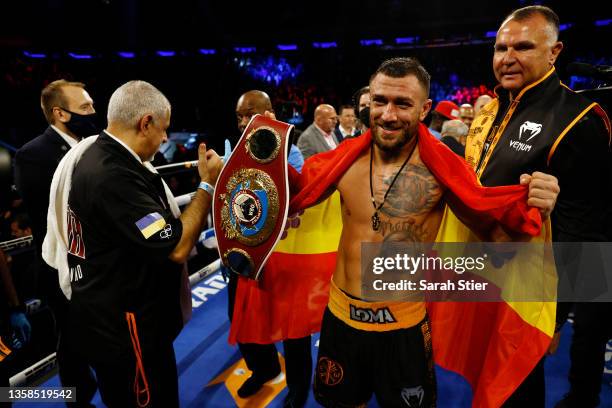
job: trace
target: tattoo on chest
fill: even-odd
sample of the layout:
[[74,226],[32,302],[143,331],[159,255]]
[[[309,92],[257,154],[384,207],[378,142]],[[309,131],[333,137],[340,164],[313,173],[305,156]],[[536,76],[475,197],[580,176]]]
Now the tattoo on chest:
[[417,224],[413,218],[408,220],[396,221],[385,220],[381,222],[379,231],[384,238],[384,242],[422,242],[426,240],[427,234],[422,224]]
[[[391,188],[381,212],[387,216],[392,218],[413,217],[427,214],[439,201],[442,195],[442,190],[438,182],[433,176],[424,166],[408,164],[399,176]],[[381,187],[376,195],[381,198],[393,180],[393,175],[386,177],[383,176]]]

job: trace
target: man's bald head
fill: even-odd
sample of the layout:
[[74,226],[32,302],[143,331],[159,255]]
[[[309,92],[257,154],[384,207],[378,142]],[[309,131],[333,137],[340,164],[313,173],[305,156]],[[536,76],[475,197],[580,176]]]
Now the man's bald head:
[[243,132],[247,125],[253,115],[258,114],[264,115],[266,111],[273,115],[272,103],[269,96],[265,92],[258,90],[251,90],[241,95],[236,106],[236,113],[239,131]]
[[459,116],[460,120],[464,123],[469,127],[470,127],[475,115],[473,106],[471,105],[466,103],[461,105],[459,111]]
[[337,116],[335,108],[331,105],[327,104],[322,104],[317,106],[314,113],[314,123],[322,130],[327,133],[331,133],[335,127],[337,122]]
[[485,95],[480,95],[476,100],[474,104],[474,114],[477,115],[483,107],[487,104],[493,99],[491,96],[484,94]]
[[331,112],[335,113],[335,109],[332,105],[326,104],[322,104],[317,106],[314,113],[315,119],[319,116],[331,113]]
[[469,130],[469,128],[463,121],[456,119],[458,120],[449,120],[445,122],[442,127],[441,134],[442,138],[448,136],[452,137],[456,140],[463,145],[465,145],[465,141]]

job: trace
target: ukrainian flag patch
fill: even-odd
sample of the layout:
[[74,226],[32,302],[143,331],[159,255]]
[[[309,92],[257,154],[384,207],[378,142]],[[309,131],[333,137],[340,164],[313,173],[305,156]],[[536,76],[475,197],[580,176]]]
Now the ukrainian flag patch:
[[165,227],[166,223],[165,219],[157,212],[153,212],[145,216],[136,222],[136,225],[145,238],[146,239],[163,229]]

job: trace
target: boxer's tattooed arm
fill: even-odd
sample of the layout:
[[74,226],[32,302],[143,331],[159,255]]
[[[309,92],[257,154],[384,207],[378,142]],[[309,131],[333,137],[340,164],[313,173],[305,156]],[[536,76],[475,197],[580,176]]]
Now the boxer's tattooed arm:
[[[399,176],[391,188],[381,212],[391,218],[398,218],[424,215],[431,211],[439,202],[442,196],[442,190],[438,182],[428,170],[424,166],[408,164]],[[394,175],[383,178],[383,185],[385,191],[392,182]]]

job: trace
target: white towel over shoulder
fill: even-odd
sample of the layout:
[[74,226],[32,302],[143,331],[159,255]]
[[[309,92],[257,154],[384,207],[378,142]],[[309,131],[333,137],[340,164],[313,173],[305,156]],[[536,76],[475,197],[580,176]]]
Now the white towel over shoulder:
[[[43,242],[42,255],[45,262],[58,271],[59,284],[65,296],[70,300],[71,294],[70,276],[67,257],[68,251],[68,236],[67,225],[68,201],[72,180],[73,171],[85,151],[96,141],[98,136],[92,136],[82,140],[66,154],[59,164],[55,172],[51,183],[49,205],[47,217],[47,233]],[[172,194],[165,182],[164,187],[172,213],[176,217],[180,217],[180,211]],[[152,165],[147,162],[144,166],[151,171],[156,172]]]

